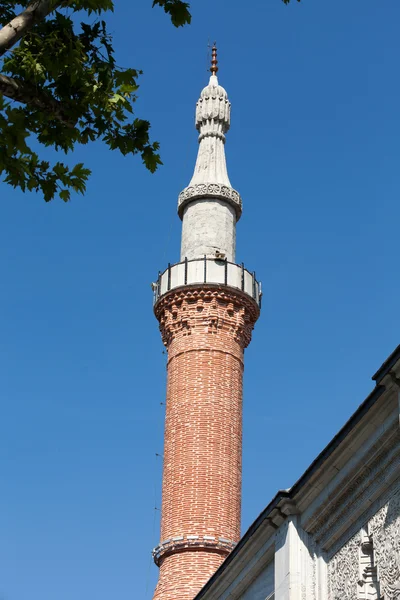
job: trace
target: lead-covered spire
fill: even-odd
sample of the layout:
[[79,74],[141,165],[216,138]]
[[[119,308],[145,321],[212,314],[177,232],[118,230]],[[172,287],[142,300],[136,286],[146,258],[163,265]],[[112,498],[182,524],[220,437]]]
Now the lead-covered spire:
[[232,187],[228,175],[225,154],[225,135],[230,127],[230,118],[231,106],[225,89],[220,85],[216,74],[218,70],[217,50],[215,43],[212,50],[211,73],[208,85],[203,89],[196,105],[196,115],[195,120],[196,128],[199,132],[199,149],[193,175],[188,187],[183,190],[179,197],[178,206],[178,213],[182,219],[186,206],[193,201],[201,199],[219,199],[230,205],[234,210],[237,221],[240,217],[242,208],[240,195]]

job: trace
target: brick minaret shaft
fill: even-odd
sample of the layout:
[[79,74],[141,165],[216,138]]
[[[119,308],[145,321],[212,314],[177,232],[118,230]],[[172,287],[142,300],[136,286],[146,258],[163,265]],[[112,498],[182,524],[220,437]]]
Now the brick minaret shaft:
[[167,268],[154,285],[156,317],[159,321],[163,341],[168,351],[167,384],[161,524],[161,543],[152,553],[160,571],[154,600],[192,600],[240,539],[242,430],[242,401],[243,355],[259,313],[260,287],[253,274],[235,263],[235,231],[242,207],[241,198],[229,183],[224,152],[225,134],[230,124],[230,105],[225,90],[218,84],[216,50],[214,46],[210,82],[203,90],[196,109],[196,126],[199,131],[199,151],[193,177],[188,187],[179,196],[178,213],[183,222],[182,229],[181,262]]

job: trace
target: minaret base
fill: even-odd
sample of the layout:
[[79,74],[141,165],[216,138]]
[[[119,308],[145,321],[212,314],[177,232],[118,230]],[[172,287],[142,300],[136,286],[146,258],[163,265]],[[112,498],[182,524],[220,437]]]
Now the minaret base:
[[226,554],[221,554],[202,549],[196,551],[196,556],[193,556],[193,551],[178,553],[165,557],[160,565],[159,580],[155,591],[154,600],[193,600],[197,594],[226,558]]

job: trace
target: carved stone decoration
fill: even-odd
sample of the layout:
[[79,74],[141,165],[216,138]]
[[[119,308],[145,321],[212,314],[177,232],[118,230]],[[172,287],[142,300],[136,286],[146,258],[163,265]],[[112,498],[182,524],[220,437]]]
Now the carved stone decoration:
[[[363,513],[366,509],[370,515],[374,514],[369,499],[373,496],[377,497],[377,490],[383,489],[389,477],[398,472],[398,468],[400,457],[400,434],[397,421],[387,431],[384,445],[380,440],[370,448],[368,455],[364,459],[365,463],[357,475],[353,471],[343,480],[340,487],[341,491],[334,499],[328,498],[324,505],[320,507],[317,518],[307,530],[314,535],[320,546],[332,556],[341,546],[344,540],[356,532],[368,521],[369,515]],[[383,499],[377,499],[378,505],[374,510],[378,510],[383,503]],[[344,529],[345,524],[353,522],[350,530]],[[356,521],[353,516],[358,513],[361,519]],[[343,532],[338,536],[336,531]]]
[[230,186],[216,183],[201,183],[199,184],[192,184],[184,189],[179,195],[178,200],[178,213],[181,219],[183,216],[183,212],[186,205],[193,200],[208,199],[212,198],[224,200],[233,206],[238,221],[242,212],[242,200],[240,194]]
[[328,570],[328,578],[329,600],[355,600],[357,596],[359,577],[359,558],[360,534],[357,533],[333,556],[329,563]]
[[208,84],[202,91],[196,106],[196,128],[199,132],[199,149],[193,175],[189,185],[180,193],[178,203],[178,214],[182,220],[185,208],[189,202],[199,199],[220,199],[232,206],[236,214],[236,221],[240,218],[242,210],[242,203],[239,193],[232,188],[228,175],[224,148],[225,140],[225,134],[230,128],[230,114],[231,106],[225,89],[219,85],[216,75],[212,75]]
[[330,600],[353,600],[357,597],[361,600],[400,600],[400,489],[397,484],[386,504],[376,512],[369,522],[333,555],[328,566],[328,584]]
[[[260,312],[256,302],[244,293],[230,289],[213,288],[204,285],[200,288],[194,286],[173,290],[161,297],[154,307],[155,313],[160,325],[160,330],[164,344],[167,348],[177,336],[189,335],[206,331],[210,333],[227,332],[244,348],[250,343],[252,331]],[[193,347],[198,347],[199,341],[195,339]]]
[[211,76],[209,83],[202,91],[196,106],[196,129],[203,135],[208,132],[213,133],[217,133],[224,139],[223,134],[229,130],[230,126],[230,118],[231,106],[225,89],[218,84],[218,80],[216,76]]
[[380,509],[370,521],[368,526],[370,535],[373,541],[375,559],[378,570],[382,596],[387,600],[399,600],[400,596],[400,488],[398,488],[394,495],[390,498],[386,505]]
[[373,540],[368,534],[367,529],[361,529],[361,541],[359,553],[359,558],[360,578],[358,582],[358,596],[359,600],[379,600],[380,596],[380,588],[377,573],[377,568],[374,559],[374,553]]

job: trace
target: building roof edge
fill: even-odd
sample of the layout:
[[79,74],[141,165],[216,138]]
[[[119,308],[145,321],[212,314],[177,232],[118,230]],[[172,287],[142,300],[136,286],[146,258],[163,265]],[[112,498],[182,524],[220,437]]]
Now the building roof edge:
[[382,380],[389,372],[396,363],[400,358],[400,343],[396,348],[383,363],[381,366],[372,377],[372,380],[376,382],[376,385],[379,385]]

